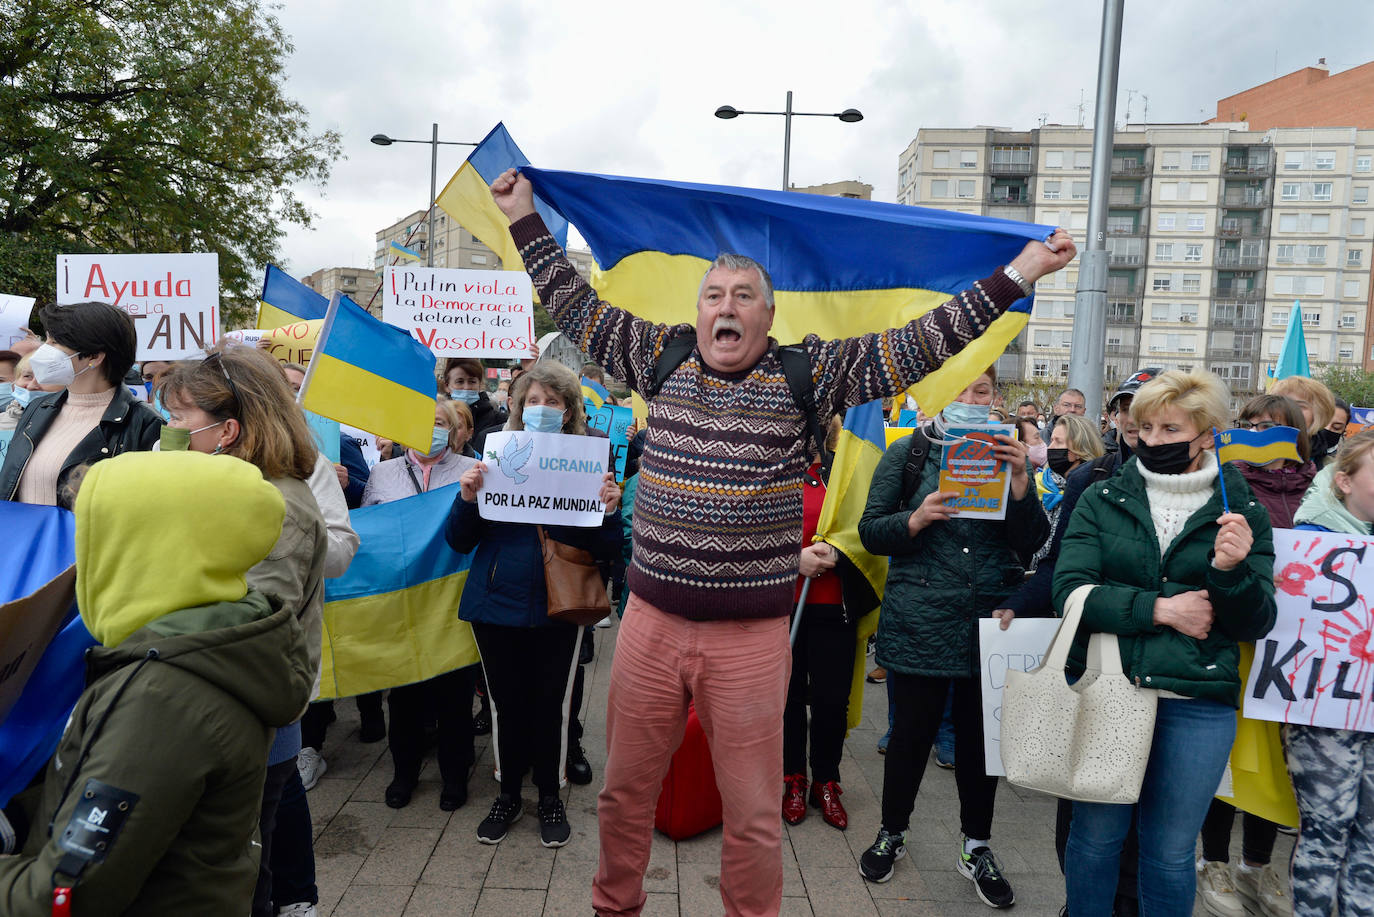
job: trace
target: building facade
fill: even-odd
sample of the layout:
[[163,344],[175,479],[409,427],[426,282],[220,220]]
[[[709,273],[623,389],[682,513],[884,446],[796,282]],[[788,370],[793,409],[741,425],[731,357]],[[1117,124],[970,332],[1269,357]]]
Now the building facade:
[[336,292],[344,294],[360,305],[367,307],[372,304],[372,310],[380,315],[380,304],[372,301],[380,285],[380,280],[372,269],[367,267],[337,267],[320,269],[300,279],[301,282],[328,299]]
[[[1203,365],[1227,380],[1237,398],[1262,389],[1264,374],[1278,353],[1294,303],[1300,300],[1310,359],[1315,363],[1360,363],[1374,369],[1370,274],[1374,130],[1339,128],[1247,130],[1245,124],[1131,126],[1115,134],[1107,222],[1108,262],[1106,380],[1111,385],[1145,364],[1187,369]],[[898,202],[1067,227],[1081,241],[1086,230],[1091,170],[1092,130],[1051,125],[1023,133],[989,128],[922,130],[898,159]],[[1038,284],[1034,316],[1023,334],[998,364],[999,375],[1051,383],[1067,378],[1078,269],[1073,265]]]
[[1316,66],[1301,69],[1218,101],[1216,122],[1245,122],[1253,132],[1274,127],[1309,126],[1351,126],[1363,129],[1374,129],[1374,61],[1332,75],[1323,57]]

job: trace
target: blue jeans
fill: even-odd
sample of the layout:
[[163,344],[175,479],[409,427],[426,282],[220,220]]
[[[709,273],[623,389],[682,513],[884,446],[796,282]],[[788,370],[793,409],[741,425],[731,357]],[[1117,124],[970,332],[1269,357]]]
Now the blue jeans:
[[[1236,709],[1207,700],[1160,699],[1150,758],[1139,797],[1139,896],[1141,917],[1191,917],[1196,889],[1195,856],[1197,837],[1226,766],[1235,737]],[[1122,848],[1131,820],[1133,806],[1075,802],[1068,843],[1066,879],[1069,913],[1075,917],[1111,917]]]

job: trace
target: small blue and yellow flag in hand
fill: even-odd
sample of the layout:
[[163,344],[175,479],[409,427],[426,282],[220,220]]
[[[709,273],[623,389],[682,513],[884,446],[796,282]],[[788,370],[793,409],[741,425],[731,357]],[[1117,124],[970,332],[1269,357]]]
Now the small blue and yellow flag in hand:
[[1239,461],[1254,465],[1263,465],[1278,459],[1284,459],[1301,462],[1297,447],[1299,432],[1296,428],[1279,425],[1265,430],[1231,429],[1219,432],[1214,436],[1219,458],[1223,462]]

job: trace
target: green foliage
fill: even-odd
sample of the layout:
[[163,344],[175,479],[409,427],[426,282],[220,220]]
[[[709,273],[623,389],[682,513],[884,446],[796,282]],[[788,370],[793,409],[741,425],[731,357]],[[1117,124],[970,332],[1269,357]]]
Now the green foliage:
[[299,181],[324,182],[340,148],[336,132],[310,133],[306,109],[282,94],[281,84],[291,44],[274,16],[255,0],[0,0],[0,291],[52,299],[56,256],[64,252],[218,252],[225,326],[241,323],[256,300],[260,266],[274,258],[286,224],[310,225],[312,215],[291,189]]
[[1356,365],[1332,363],[1325,366],[1319,373],[1320,380],[1330,388],[1335,395],[1341,398],[1353,407],[1367,407],[1374,406],[1374,375]]

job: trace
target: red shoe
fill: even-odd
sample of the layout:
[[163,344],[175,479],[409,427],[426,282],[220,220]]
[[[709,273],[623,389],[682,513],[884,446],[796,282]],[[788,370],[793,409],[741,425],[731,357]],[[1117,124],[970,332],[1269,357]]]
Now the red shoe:
[[802,774],[791,774],[784,777],[785,785],[782,804],[782,818],[790,825],[797,825],[806,817],[806,803],[805,796],[808,784],[807,778]]
[[809,800],[811,805],[819,809],[825,822],[840,830],[846,830],[848,823],[847,813],[839,798],[844,793],[837,780],[824,783],[814,783],[811,787]]

